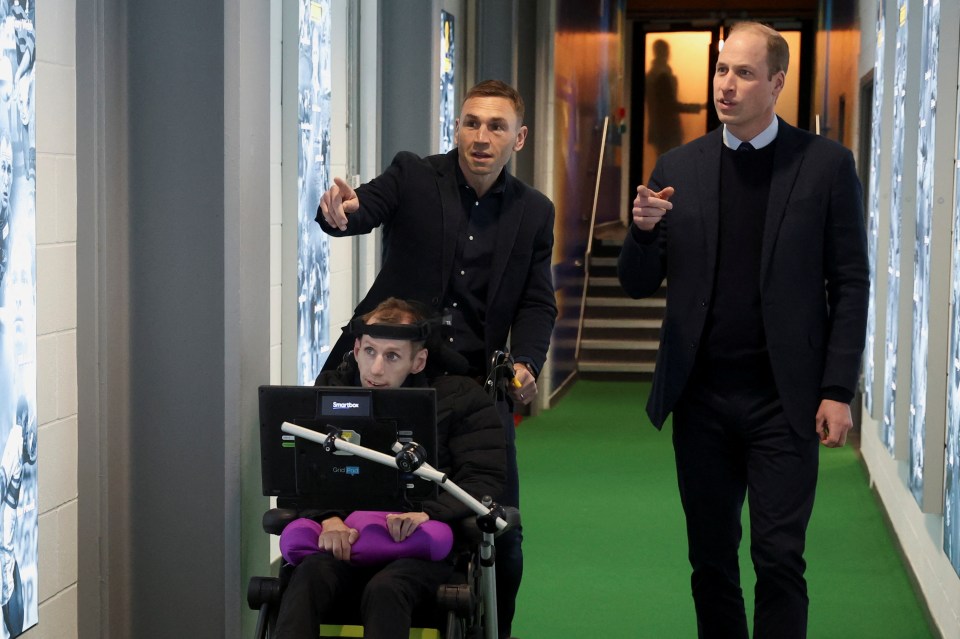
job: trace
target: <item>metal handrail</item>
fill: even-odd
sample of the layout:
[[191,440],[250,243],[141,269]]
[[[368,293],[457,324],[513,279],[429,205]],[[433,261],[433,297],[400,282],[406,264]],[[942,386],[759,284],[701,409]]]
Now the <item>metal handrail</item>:
[[609,116],[604,119],[594,195],[584,262],[584,277],[576,343],[574,357],[575,362],[579,362],[579,357],[583,328],[586,302],[590,272],[590,259],[592,255],[592,248],[600,186],[601,173],[606,145]]

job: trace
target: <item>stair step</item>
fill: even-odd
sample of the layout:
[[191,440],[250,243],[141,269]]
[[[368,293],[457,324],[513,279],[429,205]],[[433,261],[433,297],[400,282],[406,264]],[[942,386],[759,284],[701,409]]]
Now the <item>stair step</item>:
[[554,285],[556,289],[568,290],[581,288],[583,283],[583,272],[572,274],[557,274],[554,278]]
[[581,339],[581,350],[589,349],[604,350],[613,350],[620,351],[629,350],[634,351],[638,350],[643,351],[656,351],[659,346],[658,340],[627,340],[605,339]]
[[618,257],[606,256],[592,256],[590,261],[591,267],[617,267],[618,263]]
[[[619,286],[615,287],[605,286],[593,286],[588,289],[587,294],[588,298],[629,298]],[[665,299],[665,291],[662,289],[647,299],[659,299],[663,302]],[[662,303],[658,306],[662,306]]]
[[626,341],[654,341],[659,342],[660,338],[660,329],[613,329],[591,328],[585,327],[582,333],[582,339],[600,339]]
[[584,328],[623,329],[660,329],[662,322],[660,319],[650,319],[632,318],[585,318],[584,323]]
[[591,289],[595,287],[615,287],[619,289],[621,288],[619,278],[614,276],[591,276],[589,279],[589,288]]
[[606,235],[595,235],[588,268],[590,275],[585,285],[587,293],[578,359],[578,371],[582,376],[594,379],[649,379],[653,373],[666,303],[666,283],[651,297],[636,300],[629,298],[620,285],[617,271],[619,255],[623,245],[623,239],[628,231],[617,222],[605,228]]
[[[599,283],[595,283],[594,278],[591,276],[588,288],[588,296],[595,297],[629,297],[621,286],[617,278],[602,278]],[[667,294],[667,288],[663,286],[647,297],[665,299]]]
[[[614,287],[620,290],[622,290],[619,278],[615,274],[611,275],[596,273],[589,277],[589,287]],[[664,295],[666,290],[666,283],[664,282],[655,294],[658,295]]]
[[618,273],[616,266],[599,266],[593,265],[590,269],[590,274],[591,278],[596,277],[604,277],[617,278]]
[[580,351],[579,360],[580,363],[589,362],[603,362],[620,364],[625,363],[655,363],[657,356],[657,351],[653,350],[649,351],[645,350],[590,350],[584,349]]
[[618,255],[622,248],[623,244],[623,240],[619,239],[605,239],[601,240],[595,240],[591,253],[592,255],[613,256]]
[[577,368],[582,372],[605,373],[616,373],[620,372],[639,373],[653,373],[655,365],[653,362],[618,362],[596,361],[580,361]]
[[572,350],[576,348],[576,337],[574,332],[571,336],[563,337],[554,337],[551,341],[551,348],[562,348]]
[[653,320],[662,321],[663,317],[663,308],[652,306],[643,307],[629,306],[588,306],[585,310],[584,319],[632,319]]
[[588,296],[586,302],[588,307],[596,307],[600,306],[617,307],[652,308],[665,308],[666,300],[660,297],[654,297],[639,299],[634,299],[626,297],[613,297],[609,296],[599,297]]

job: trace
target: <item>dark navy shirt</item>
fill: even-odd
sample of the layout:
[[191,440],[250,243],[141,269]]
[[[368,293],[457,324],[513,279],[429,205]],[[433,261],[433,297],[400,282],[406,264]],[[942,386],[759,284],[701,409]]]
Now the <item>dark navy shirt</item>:
[[459,227],[453,267],[444,305],[451,312],[453,325],[453,336],[448,338],[449,346],[466,357],[471,369],[471,374],[482,375],[486,373],[485,320],[487,299],[493,256],[496,246],[498,226],[506,178],[505,170],[501,172],[493,186],[480,199],[464,177],[461,168],[457,164],[456,173],[463,214]]

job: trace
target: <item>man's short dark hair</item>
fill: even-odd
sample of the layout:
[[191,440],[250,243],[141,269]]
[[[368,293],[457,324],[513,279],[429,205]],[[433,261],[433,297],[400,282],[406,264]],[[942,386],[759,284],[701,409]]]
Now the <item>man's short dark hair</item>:
[[507,99],[511,102],[518,117],[518,127],[522,124],[524,113],[524,103],[518,91],[511,86],[499,80],[489,79],[479,83],[467,91],[463,101],[464,102],[474,97],[498,97]]
[[789,46],[781,34],[770,26],[758,22],[745,21],[734,24],[730,29],[727,37],[738,31],[751,31],[765,37],[767,41],[767,59],[769,78],[781,71],[786,73],[789,62]]

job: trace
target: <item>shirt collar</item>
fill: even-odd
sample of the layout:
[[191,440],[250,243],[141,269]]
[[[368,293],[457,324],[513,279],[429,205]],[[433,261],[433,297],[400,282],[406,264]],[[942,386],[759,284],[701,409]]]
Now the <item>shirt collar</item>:
[[[505,189],[506,178],[507,172],[505,166],[498,176],[495,182],[487,192],[487,194],[495,193],[496,194],[502,193]],[[469,186],[469,184],[466,180],[458,161],[455,164],[456,177],[459,186]]]
[[725,124],[723,130],[723,144],[732,150],[736,150],[742,142],[749,142],[756,149],[760,149],[772,143],[776,138],[778,132],[779,118],[775,115],[770,124],[760,133],[750,140],[741,140],[731,133]]

